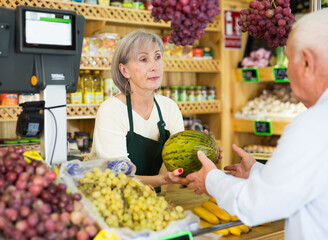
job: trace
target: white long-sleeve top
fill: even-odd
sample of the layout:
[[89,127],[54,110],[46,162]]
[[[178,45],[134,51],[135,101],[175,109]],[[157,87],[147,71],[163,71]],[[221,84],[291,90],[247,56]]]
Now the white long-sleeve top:
[[[121,157],[128,157],[126,142],[126,135],[130,128],[127,107],[128,106],[114,96],[102,103],[98,110],[95,123],[92,149],[89,158],[92,159],[101,159]],[[184,130],[183,117],[176,103],[171,99],[155,93],[155,98],[161,110],[163,119],[166,124],[165,128],[170,131],[171,135]],[[134,128],[134,132],[145,137],[158,141],[160,134],[157,124],[160,120],[155,102],[152,111],[148,120],[143,119],[139,114],[132,110]]]
[[328,239],[328,88],[314,106],[297,116],[289,125],[285,127],[284,132],[279,140],[276,150],[266,164],[255,163],[248,179],[236,178],[216,169],[209,172],[206,178],[206,188],[209,194],[215,197],[219,205],[233,215],[237,215],[241,221],[248,225],[254,226],[266,222],[286,218],[285,227],[285,238],[298,240],[305,239],[315,240]]

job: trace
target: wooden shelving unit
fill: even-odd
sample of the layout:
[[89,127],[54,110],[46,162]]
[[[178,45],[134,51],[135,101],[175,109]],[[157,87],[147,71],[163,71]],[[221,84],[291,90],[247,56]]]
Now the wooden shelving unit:
[[[254,125],[255,115],[253,119],[233,118],[232,133],[232,143],[235,143],[241,147],[251,144],[270,145],[275,145],[281,134],[283,134],[284,128],[290,123],[294,116],[294,115],[287,116],[283,114],[275,113],[268,113],[264,116],[269,122],[271,120],[272,136],[261,136],[255,134]],[[233,85],[233,97],[234,95],[232,110],[233,115],[251,99],[253,99],[258,96],[265,89],[270,85],[275,84],[279,84],[274,79],[274,67],[266,67],[264,68],[258,68],[258,82],[244,82],[243,80],[241,68],[235,69],[235,75],[231,82]],[[255,153],[253,155],[260,160],[266,160],[270,157]],[[233,162],[239,162],[240,158],[235,154],[232,159]]]
[[[164,77],[162,85],[167,86],[177,85],[178,86],[215,86],[216,90],[217,100],[205,102],[197,103],[182,102],[178,103],[181,110],[184,115],[191,115],[201,120],[208,125],[214,137],[225,150],[225,157],[222,161],[222,166],[231,163],[231,149],[233,125],[232,116],[231,105],[233,97],[231,94],[232,83],[229,81],[235,77],[235,67],[237,63],[241,59],[242,51],[231,51],[224,48],[222,34],[224,17],[221,13],[205,30],[205,34],[200,38],[195,46],[207,46],[213,49],[213,60],[198,60],[164,59],[165,64]],[[85,37],[90,37],[96,32],[113,32],[118,33],[122,36],[138,28],[142,28],[155,33],[161,36],[169,35],[170,31],[170,23],[161,22],[154,22],[150,15],[150,11],[111,7],[73,2],[54,0],[0,0],[0,6],[13,9],[19,5],[23,5],[75,11],[86,18]],[[93,132],[95,114],[98,106],[69,106],[67,107],[68,115],[68,131],[73,132],[78,130],[82,131]],[[13,107],[0,107],[0,137],[8,137],[15,136],[14,132],[15,122],[20,111],[17,105]],[[106,56],[82,56],[81,69],[98,70],[107,71],[111,69],[110,63],[111,59]],[[220,2],[220,9],[242,9],[249,5],[249,0],[225,0]],[[75,108],[79,109],[80,113],[75,113]],[[246,38],[242,38],[244,44]]]

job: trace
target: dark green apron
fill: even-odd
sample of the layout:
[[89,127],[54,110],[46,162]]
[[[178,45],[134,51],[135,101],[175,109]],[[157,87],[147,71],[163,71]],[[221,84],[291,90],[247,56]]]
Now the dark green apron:
[[[160,121],[157,123],[160,135],[159,140],[157,141],[144,137],[134,132],[133,125],[133,120],[131,100],[130,95],[127,95],[126,98],[130,129],[126,136],[127,148],[128,156],[131,160],[136,166],[136,175],[140,175],[151,176],[158,175],[160,169],[162,165],[162,150],[165,143],[170,136],[170,132],[165,129],[165,123],[163,120],[160,108],[155,98],[154,99],[157,109],[159,115]],[[160,191],[160,188],[156,188],[156,192]]]

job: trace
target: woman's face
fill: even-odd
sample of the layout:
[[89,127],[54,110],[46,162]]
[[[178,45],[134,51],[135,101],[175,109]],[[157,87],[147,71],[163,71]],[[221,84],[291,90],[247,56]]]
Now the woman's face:
[[140,47],[137,51],[136,57],[131,56],[127,64],[120,64],[119,68],[122,74],[128,79],[129,79],[132,92],[137,92],[139,93],[153,91],[159,88],[161,85],[163,74],[164,65],[162,53],[159,46],[156,43],[152,42],[148,50],[142,43]]

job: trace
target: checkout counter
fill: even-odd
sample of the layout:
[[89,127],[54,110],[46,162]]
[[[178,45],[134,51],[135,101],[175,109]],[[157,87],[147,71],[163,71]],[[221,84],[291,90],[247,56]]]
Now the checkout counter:
[[[224,236],[218,239],[227,240],[247,239],[250,240],[280,240],[284,239],[284,220],[280,220],[278,221],[272,222],[268,224],[264,225],[253,227],[251,231],[246,234],[242,234],[241,236],[233,236],[235,235]],[[192,210],[193,207],[197,205],[201,205],[202,202],[210,198],[205,194],[199,195],[195,194],[194,191],[186,188],[181,188],[183,189],[165,191],[161,193],[168,201],[174,205],[180,205],[186,210]],[[213,240],[213,234],[211,234],[208,237],[206,233],[205,235],[202,235],[194,237],[195,240]]]

